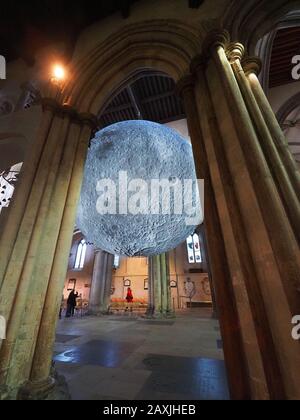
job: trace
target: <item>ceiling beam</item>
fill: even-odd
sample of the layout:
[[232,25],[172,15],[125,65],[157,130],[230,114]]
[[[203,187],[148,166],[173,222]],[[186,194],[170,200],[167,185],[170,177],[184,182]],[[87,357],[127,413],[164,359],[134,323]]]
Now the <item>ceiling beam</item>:
[[174,96],[175,96],[175,94],[174,90],[172,90],[170,91],[165,92],[152,96],[150,96],[141,100],[141,103],[144,104],[145,104],[159,100]]
[[142,106],[136,93],[132,84],[127,87],[127,90],[128,94],[133,106],[137,119],[142,120],[143,118]]
[[130,102],[128,103],[122,104],[118,106],[114,106],[107,108],[101,113],[100,117],[107,115],[111,113],[118,112],[129,109],[132,107],[132,103]]
[[[137,108],[135,108],[133,100],[130,94],[128,90],[128,92],[131,102],[117,106],[110,107],[105,109],[103,113],[99,117],[112,113],[117,112],[128,109],[134,107],[137,113],[139,109],[142,115],[142,108],[143,104],[147,104],[151,102],[155,102],[156,100],[163,99],[174,96],[174,90],[171,91],[165,92],[154,96],[150,96],[141,100],[137,101],[137,97],[135,93],[133,96],[135,97],[136,103]],[[132,91],[132,87],[131,85],[131,89]]]

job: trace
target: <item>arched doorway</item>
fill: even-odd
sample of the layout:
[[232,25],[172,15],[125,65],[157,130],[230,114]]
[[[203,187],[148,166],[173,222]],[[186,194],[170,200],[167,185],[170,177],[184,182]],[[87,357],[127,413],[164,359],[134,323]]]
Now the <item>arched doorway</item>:
[[[112,98],[105,109],[99,115],[100,127],[106,127],[119,121],[138,119],[151,121],[169,126],[190,141],[186,119],[181,99],[176,93],[176,87],[174,81],[162,72],[143,72],[136,74],[129,84]],[[90,286],[90,298],[92,302],[91,312],[95,314],[102,312],[122,313],[129,309],[126,300],[127,287],[131,285],[134,296],[134,301],[130,308],[130,314],[147,312],[149,315],[152,309],[147,307],[152,298],[150,295],[153,291],[150,266],[151,261],[146,258],[137,257],[133,259],[120,258],[118,266],[114,270],[112,278],[109,277],[105,288],[112,290],[110,300],[105,291],[93,285],[99,281],[107,282],[103,280],[99,271],[105,271],[103,264],[108,264],[101,259],[102,253],[97,249],[92,273],[88,262],[84,272],[78,273],[74,270],[74,252],[73,247],[77,246],[76,240],[72,247],[64,293],[68,290],[68,278],[79,277],[79,282],[77,286],[78,293],[84,295],[85,303],[88,304],[88,290]],[[170,251],[167,256],[169,263],[168,275],[171,288],[167,310],[170,314],[188,307],[195,307],[210,306],[212,299],[208,276],[209,276],[208,262],[206,257],[204,239],[201,239],[201,251],[199,237],[195,232],[194,240],[183,243],[175,250]],[[195,296],[187,296],[186,284],[189,279],[195,287]],[[193,253],[193,258],[189,252]]]
[[[43,122],[22,178],[23,196],[14,200],[4,237],[8,244],[1,242],[0,286],[6,291],[1,303],[8,322],[8,338],[1,346],[1,385],[8,395],[14,395],[27,380],[32,387],[48,384],[55,322],[61,298],[61,280],[64,276],[72,236],[85,156],[92,130],[97,126],[96,114],[106,106],[112,92],[120,88],[140,70],[164,71],[178,83],[183,96],[197,167],[197,174],[206,180],[206,224],[209,255],[215,287],[232,398],[296,398],[299,394],[299,378],[292,368],[299,363],[299,343],[293,341],[287,326],[299,307],[299,266],[296,233],[297,216],[296,191],[297,176],[290,180],[289,168],[281,169],[286,150],[274,149],[271,134],[275,132],[280,139],[278,128],[274,126],[273,115],[264,100],[255,76],[255,60],[245,60],[243,46],[231,43],[227,32],[210,33],[203,44],[205,30],[175,21],[168,21],[168,32],[162,31],[163,22],[150,21],[128,26],[78,60],[74,60],[69,84],[61,91],[61,86],[50,85],[51,93],[45,91]],[[290,217],[286,215],[278,185],[282,179],[286,188]],[[278,164],[275,176],[266,157],[270,152]]]

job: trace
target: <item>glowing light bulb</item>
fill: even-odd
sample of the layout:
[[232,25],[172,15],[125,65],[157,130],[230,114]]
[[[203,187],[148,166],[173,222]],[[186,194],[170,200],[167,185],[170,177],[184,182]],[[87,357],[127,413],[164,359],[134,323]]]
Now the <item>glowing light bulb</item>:
[[53,69],[53,75],[54,79],[61,81],[65,78],[65,72],[64,68],[60,65],[55,65]]

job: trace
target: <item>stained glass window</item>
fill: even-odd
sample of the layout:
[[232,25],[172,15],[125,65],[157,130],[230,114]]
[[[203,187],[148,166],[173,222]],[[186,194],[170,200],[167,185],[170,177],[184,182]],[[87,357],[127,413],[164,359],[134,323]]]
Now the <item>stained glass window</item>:
[[202,261],[202,257],[200,243],[198,234],[195,233],[194,235],[190,235],[187,239],[187,245],[188,257],[189,263],[193,264],[196,263],[201,263]]
[[75,264],[74,268],[77,270],[79,270],[83,269],[85,261],[86,254],[87,248],[87,244],[85,239],[81,240],[78,246],[76,256]]
[[114,259],[113,266],[115,269],[119,268],[120,264],[120,256],[118,255],[114,255]]

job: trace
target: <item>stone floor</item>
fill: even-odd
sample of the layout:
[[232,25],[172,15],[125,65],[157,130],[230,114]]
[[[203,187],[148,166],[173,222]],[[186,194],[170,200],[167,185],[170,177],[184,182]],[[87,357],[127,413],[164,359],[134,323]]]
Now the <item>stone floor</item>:
[[210,311],[206,309],[192,309],[178,314],[175,320],[159,321],[151,321],[139,319],[134,316],[107,316],[99,318],[93,317],[66,319],[59,321],[54,356],[56,367],[59,373],[65,376],[73,399],[78,400],[202,400],[229,399],[223,358],[223,354],[218,322],[210,318]]

